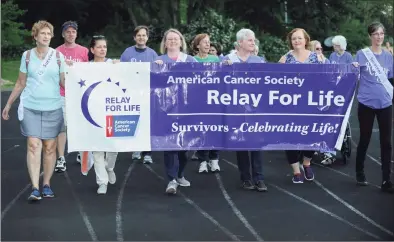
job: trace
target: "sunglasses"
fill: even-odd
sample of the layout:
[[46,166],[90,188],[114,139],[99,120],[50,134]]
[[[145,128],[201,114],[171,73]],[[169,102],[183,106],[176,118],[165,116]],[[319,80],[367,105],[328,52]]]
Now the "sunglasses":
[[95,39],[101,39],[106,37],[102,35],[101,35],[96,35],[92,37]]

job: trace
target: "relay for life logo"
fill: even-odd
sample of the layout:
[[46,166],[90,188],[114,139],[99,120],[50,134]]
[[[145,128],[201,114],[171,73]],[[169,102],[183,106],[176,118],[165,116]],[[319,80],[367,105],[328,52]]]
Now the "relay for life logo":
[[[81,108],[84,118],[92,125],[98,128],[105,128],[106,137],[131,137],[135,135],[140,117],[140,104],[132,104],[132,97],[127,92],[127,88],[122,88],[120,82],[115,82],[108,78],[107,81],[101,81],[95,82],[86,88],[81,99]],[[99,100],[104,102],[105,109],[105,118],[103,115],[103,112],[92,114],[89,108],[89,100],[93,95],[95,100]],[[86,81],[81,79],[78,83],[81,88],[86,87]],[[100,91],[93,91],[101,85],[107,85]],[[101,123],[104,117],[105,119],[105,124]],[[107,95],[102,93],[111,93],[111,95]],[[116,89],[110,91],[108,89]]]

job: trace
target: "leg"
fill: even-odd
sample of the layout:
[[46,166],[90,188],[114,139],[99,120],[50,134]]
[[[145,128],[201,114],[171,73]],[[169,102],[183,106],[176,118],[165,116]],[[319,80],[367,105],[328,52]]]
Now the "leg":
[[42,146],[42,142],[39,138],[28,137],[27,140],[27,144],[28,148],[27,153],[27,165],[32,185],[32,187],[38,189],[39,187],[40,170],[41,166],[41,158]]
[[263,171],[263,167],[261,153],[260,151],[252,151],[251,154],[252,173],[253,178],[253,182],[256,183],[259,181],[263,181],[264,180]]
[[180,151],[178,152],[179,166],[178,174],[177,178],[183,178],[184,176],[184,170],[186,166],[187,162],[187,152],[185,151]]
[[360,103],[359,102],[358,112],[358,116],[360,133],[360,137],[359,142],[357,147],[356,162],[356,166],[357,180],[362,183],[365,183],[366,181],[364,173],[364,163],[372,132],[373,125],[375,116],[375,110],[372,109]]
[[166,171],[169,181],[171,181],[177,178],[179,167],[179,161],[177,155],[177,151],[165,151],[164,154],[164,162]]
[[50,186],[50,180],[53,174],[55,165],[56,155],[56,143],[57,145],[56,139],[51,139],[49,140],[45,140],[41,143],[43,143],[43,164],[44,172],[43,181],[43,185],[47,185]]
[[96,182],[99,186],[102,185],[107,185],[108,183],[108,174],[106,170],[105,157],[104,158],[105,152],[91,152],[93,153],[94,163],[94,168],[96,175]]
[[66,141],[67,140],[66,133],[67,132],[61,132],[58,137],[57,140],[57,150],[59,157],[64,157]]
[[109,171],[113,171],[114,169],[118,154],[117,152],[106,152],[106,160],[105,158],[106,170]]
[[303,183],[303,177],[302,177],[299,165],[299,157],[300,151],[302,155],[302,151],[292,150],[285,150],[288,163],[291,165],[293,172],[293,177],[292,179],[293,183]]
[[304,151],[302,152],[303,156],[303,160],[304,178],[309,181],[315,180],[314,179],[314,174],[312,168],[310,167],[310,163],[314,154],[314,151]]
[[240,173],[241,181],[245,182],[246,181],[251,181],[250,167],[249,152],[250,151],[238,151],[236,152],[238,167],[238,169]]
[[392,106],[389,107],[381,110],[380,109],[377,113],[377,118],[379,129],[381,150],[382,174],[383,181],[390,181],[391,165],[391,159],[392,145],[391,141],[392,135]]
[[212,160],[219,160],[219,151],[217,150],[211,150],[209,153],[209,159]]

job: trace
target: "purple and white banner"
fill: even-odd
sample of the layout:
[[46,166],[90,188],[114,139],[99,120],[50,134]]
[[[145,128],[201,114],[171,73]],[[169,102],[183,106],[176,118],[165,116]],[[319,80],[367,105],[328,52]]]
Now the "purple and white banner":
[[112,151],[123,152],[132,151],[187,150],[213,149],[218,150],[286,150],[290,149],[313,150],[327,150],[340,149],[342,136],[339,134],[345,130],[357,81],[358,70],[350,65],[241,64],[226,65],[217,63],[181,63],[160,65],[152,63],[120,63],[116,64],[100,63],[77,63],[66,72],[66,103],[69,147],[69,151]]

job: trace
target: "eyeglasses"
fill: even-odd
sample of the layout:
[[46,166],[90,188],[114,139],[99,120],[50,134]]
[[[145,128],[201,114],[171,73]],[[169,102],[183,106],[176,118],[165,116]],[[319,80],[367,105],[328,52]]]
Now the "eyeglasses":
[[323,50],[323,48],[316,48],[316,50]]

